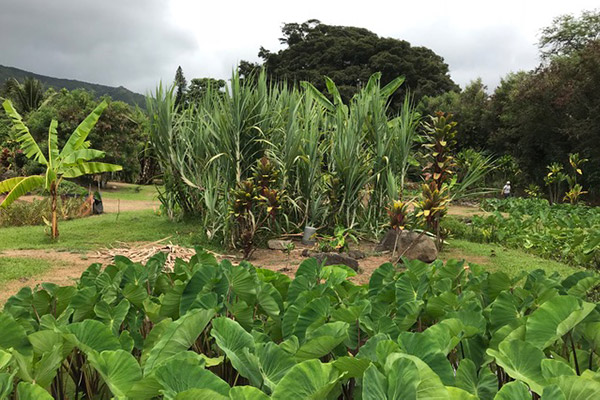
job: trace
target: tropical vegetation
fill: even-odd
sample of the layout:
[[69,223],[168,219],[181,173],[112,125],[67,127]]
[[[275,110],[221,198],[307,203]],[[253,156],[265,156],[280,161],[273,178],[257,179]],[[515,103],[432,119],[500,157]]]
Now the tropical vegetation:
[[511,277],[454,261],[427,264],[404,260],[404,270],[387,263],[375,270],[367,286],[357,286],[348,280],[355,272],[340,266],[322,266],[311,258],[300,264],[294,279],[244,263],[235,266],[200,250],[189,262],[178,261],[173,271],[163,271],[165,254],[157,254],[144,267],[121,256],[103,270],[97,263],[89,267],[75,286],[43,285],[33,291],[26,287],[8,301],[0,318],[0,394],[4,397],[47,399],[152,399],[222,399],[346,399],[427,398],[468,399],[592,398],[600,389],[597,370],[600,364],[597,295],[592,289],[600,283],[600,277],[592,272],[579,272],[565,278],[538,270]]

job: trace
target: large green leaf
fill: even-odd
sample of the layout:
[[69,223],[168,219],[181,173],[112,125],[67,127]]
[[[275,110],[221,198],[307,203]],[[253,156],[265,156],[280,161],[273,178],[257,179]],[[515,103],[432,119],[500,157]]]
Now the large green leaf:
[[494,398],[494,400],[531,400],[532,397],[527,386],[523,383],[519,381],[511,382],[504,385],[498,392]]
[[146,375],[162,362],[171,356],[179,352],[185,351],[191,347],[206,327],[214,315],[214,311],[210,310],[205,310],[197,309],[191,311],[176,321],[170,323],[154,347],[150,351],[146,362],[144,366],[144,374]]
[[108,172],[116,172],[122,170],[122,166],[118,165],[105,163],[95,162],[83,162],[67,168],[61,171],[64,178],[75,178],[83,175],[94,174],[98,174]]
[[69,165],[76,164],[82,161],[90,161],[94,159],[101,158],[105,157],[105,152],[103,151],[92,149],[81,149],[72,152],[65,156],[61,161],[63,165]]
[[2,207],[7,207],[20,197],[39,187],[43,187],[45,183],[45,177],[38,175],[31,175],[33,176],[23,177],[11,178],[0,183],[0,193],[10,191],[0,205]]
[[545,389],[541,399],[546,400],[559,400],[561,392],[565,400],[593,400],[597,399],[600,393],[600,383],[599,381],[578,376],[561,376],[552,380],[554,388],[548,387],[549,391]]
[[9,398],[10,393],[13,391],[13,386],[14,372],[13,374],[5,373],[0,373],[0,399],[5,399]]
[[211,334],[215,339],[217,345],[225,354],[230,361],[232,365],[242,376],[246,378],[255,386],[259,387],[262,385],[263,379],[259,369],[259,362],[257,357],[253,354],[255,346],[253,336],[247,332],[237,322],[225,317],[220,317],[213,320]]
[[420,383],[419,370],[412,360],[405,358],[401,358],[395,360],[386,371],[385,375],[376,369],[375,365],[371,365],[365,372],[363,380],[363,388],[362,395],[364,400],[392,400],[417,399],[417,388]]
[[257,388],[250,386],[237,386],[230,389],[229,394],[229,398],[232,400],[269,400],[269,396],[268,396]]
[[576,326],[588,315],[594,310],[595,304],[585,302],[581,302],[576,298],[572,296],[557,296],[545,302],[535,311],[528,318],[526,324],[526,341],[539,348],[544,349],[570,331]]
[[488,367],[482,367],[478,374],[475,364],[469,359],[465,358],[460,361],[459,367],[456,376],[456,386],[474,395],[476,395],[482,400],[492,400],[498,390],[498,383],[497,378]]
[[335,389],[343,375],[330,364],[324,364],[317,360],[307,360],[292,367],[275,388],[271,397],[274,400],[319,400],[331,398],[329,396]]
[[17,396],[19,400],[52,400],[53,398],[44,388],[36,384],[29,383],[25,382],[20,382],[17,387]]
[[65,329],[70,333],[66,335],[67,340],[68,340],[80,349],[86,353],[92,353],[93,351],[100,352],[107,350],[119,350],[121,347],[118,339],[111,331],[108,326],[97,320],[84,320],[86,321],[75,323],[70,325]]
[[522,381],[528,384],[532,391],[541,394],[547,382],[542,373],[541,362],[545,357],[543,352],[528,342],[517,340],[506,340],[499,344],[499,350],[489,349],[487,351],[488,355],[494,357],[497,364],[503,368],[512,378]]
[[0,313],[0,349],[9,350],[7,349],[12,348],[24,355],[32,355],[32,347],[29,341],[25,329],[13,317],[13,316],[7,313]]
[[17,140],[19,141],[24,154],[29,158],[31,158],[42,164],[47,165],[47,160],[33,137],[26,126],[22,123],[22,118],[14,108],[10,100],[4,100],[3,106],[7,114],[11,119],[18,132]]
[[106,301],[101,301],[95,305],[94,310],[99,319],[108,325],[114,335],[118,335],[118,332],[130,308],[130,303],[124,298],[118,305],[112,306],[105,302]]
[[[48,170],[53,170],[57,161],[58,156],[59,152],[58,147],[58,136],[57,132],[58,122],[53,119],[50,124],[48,134]],[[47,186],[48,184],[51,182],[47,182]]]
[[260,371],[262,375],[265,385],[272,391],[276,385],[290,368],[296,365],[295,359],[288,353],[276,344],[272,342],[256,344],[255,352],[258,358],[260,366]]
[[71,135],[65,144],[59,156],[62,160],[74,151],[82,149],[90,132],[95,125],[104,110],[108,105],[106,101],[102,101],[79,125]]
[[162,387],[162,392],[166,399],[174,399],[178,392],[183,392],[190,389],[205,389],[213,391],[226,397],[230,388],[227,383],[213,373],[196,364],[197,365],[175,359],[164,363],[155,370],[155,377]]
[[312,358],[319,358],[324,356],[331,352],[335,348],[346,340],[348,336],[348,324],[344,322],[339,321],[325,324],[321,326],[309,333],[308,339],[298,350],[295,356],[297,360],[301,361]]
[[94,352],[88,354],[88,359],[91,365],[102,377],[105,382],[109,387],[111,391],[116,398],[124,398],[129,390],[133,387],[134,383],[142,378],[142,374],[141,369],[136,359],[129,353],[123,350],[118,350],[114,351],[104,351],[100,353]]
[[[414,363],[418,372],[417,393],[416,399],[423,400],[431,400],[436,399],[449,398],[450,394],[438,376],[427,364],[417,357],[411,355],[398,353],[389,354],[385,364],[385,370],[388,375],[391,373],[399,359],[406,359]],[[402,365],[408,365],[405,361]]]

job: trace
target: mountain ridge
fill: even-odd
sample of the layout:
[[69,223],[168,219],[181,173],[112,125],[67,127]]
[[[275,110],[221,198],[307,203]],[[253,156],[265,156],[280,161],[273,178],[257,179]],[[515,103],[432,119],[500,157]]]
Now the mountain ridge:
[[32,77],[39,80],[44,84],[45,88],[51,87],[57,90],[64,88],[68,90],[81,89],[85,89],[93,92],[98,98],[106,94],[116,101],[122,101],[131,105],[136,105],[143,106],[145,102],[145,97],[122,86],[115,87],[71,79],[51,77],[20,69],[15,67],[0,65],[0,85],[10,78],[14,78],[21,82],[27,77]]

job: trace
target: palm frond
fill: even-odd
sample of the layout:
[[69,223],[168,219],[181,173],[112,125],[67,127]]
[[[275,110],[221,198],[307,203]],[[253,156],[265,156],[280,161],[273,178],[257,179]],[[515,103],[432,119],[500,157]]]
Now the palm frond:
[[65,178],[75,178],[83,175],[92,174],[97,174],[107,172],[114,172],[122,170],[122,166],[118,165],[105,163],[95,162],[82,162],[65,170],[62,176]]

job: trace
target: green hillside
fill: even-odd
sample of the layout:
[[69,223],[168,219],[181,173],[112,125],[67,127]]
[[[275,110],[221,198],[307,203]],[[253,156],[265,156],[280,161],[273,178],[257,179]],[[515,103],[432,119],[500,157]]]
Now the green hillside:
[[76,80],[56,78],[42,75],[23,70],[17,68],[4,66],[0,65],[0,84],[9,78],[13,77],[22,82],[24,78],[29,76],[38,79],[47,87],[52,87],[58,90],[64,88],[69,90],[80,89],[85,89],[93,92],[98,96],[108,95],[114,100],[122,101],[132,105],[143,105],[145,101],[144,96],[140,94],[131,91],[122,86],[114,87],[91,83]]

